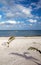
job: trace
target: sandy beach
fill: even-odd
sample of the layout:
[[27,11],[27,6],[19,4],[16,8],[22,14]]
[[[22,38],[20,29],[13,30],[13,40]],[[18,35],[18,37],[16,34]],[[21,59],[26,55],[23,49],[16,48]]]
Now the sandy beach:
[[38,37],[15,37],[15,38],[9,45],[9,46],[8,48],[6,42],[8,42],[9,37],[0,37],[0,65],[41,65],[41,55],[38,51],[34,50],[36,51],[30,50],[27,49],[30,47],[34,47],[39,49],[40,51],[41,49],[41,35],[40,37],[36,36]]

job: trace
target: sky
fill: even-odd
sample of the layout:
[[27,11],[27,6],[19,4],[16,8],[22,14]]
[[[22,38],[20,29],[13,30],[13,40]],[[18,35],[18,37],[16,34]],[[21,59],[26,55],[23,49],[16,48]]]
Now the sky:
[[0,30],[41,30],[41,0],[0,0]]

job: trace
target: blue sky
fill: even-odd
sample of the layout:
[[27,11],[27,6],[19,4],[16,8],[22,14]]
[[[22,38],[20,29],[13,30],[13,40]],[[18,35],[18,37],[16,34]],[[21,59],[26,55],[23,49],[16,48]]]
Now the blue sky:
[[41,0],[0,0],[0,30],[41,30]]

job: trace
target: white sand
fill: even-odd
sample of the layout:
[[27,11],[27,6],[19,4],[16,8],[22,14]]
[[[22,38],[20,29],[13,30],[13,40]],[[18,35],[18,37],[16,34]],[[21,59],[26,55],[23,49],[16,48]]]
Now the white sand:
[[[41,37],[17,37],[10,43],[9,47],[7,47],[7,43],[5,46],[5,42],[7,42],[9,38],[10,37],[0,37],[0,65],[41,65],[41,54],[39,52],[31,50],[28,50],[28,48],[32,46],[33,47],[35,47],[39,49],[40,51],[41,49]],[[36,43],[35,44],[35,42],[36,42]]]

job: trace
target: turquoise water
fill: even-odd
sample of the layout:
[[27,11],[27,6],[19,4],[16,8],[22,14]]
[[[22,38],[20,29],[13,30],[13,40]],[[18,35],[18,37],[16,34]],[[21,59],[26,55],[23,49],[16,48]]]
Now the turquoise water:
[[41,30],[0,30],[0,37],[3,37],[6,36],[4,37],[8,36],[6,37],[11,36],[41,36]]

